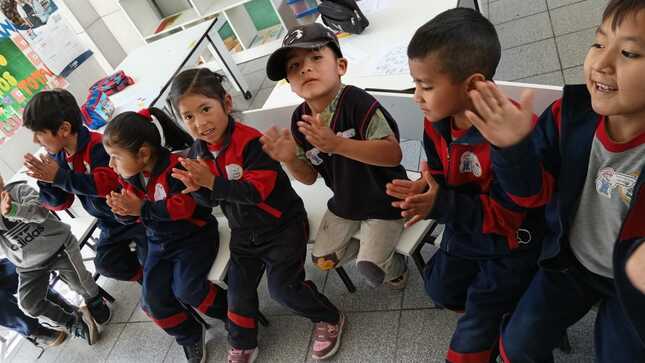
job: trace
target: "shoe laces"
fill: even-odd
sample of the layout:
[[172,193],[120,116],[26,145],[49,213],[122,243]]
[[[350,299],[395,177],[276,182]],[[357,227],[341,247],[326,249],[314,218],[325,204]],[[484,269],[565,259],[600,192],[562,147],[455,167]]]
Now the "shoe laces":
[[318,322],[315,326],[316,333],[316,337],[321,338],[325,338],[336,333],[338,329],[338,325],[332,324],[325,322]]
[[228,363],[243,363],[246,361],[244,353],[246,352],[243,349],[231,348],[229,352],[228,359]]

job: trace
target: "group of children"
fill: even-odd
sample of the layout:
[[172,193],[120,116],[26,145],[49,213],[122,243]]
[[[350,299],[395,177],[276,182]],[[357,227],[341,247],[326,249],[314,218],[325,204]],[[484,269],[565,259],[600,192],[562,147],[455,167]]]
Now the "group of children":
[[[205,68],[182,71],[172,82],[169,101],[183,128],[158,109],[122,113],[111,120],[102,135],[83,128],[77,104],[69,93],[59,90],[39,92],[25,108],[24,124],[51,156],[24,156],[29,175],[38,180],[40,195],[24,184],[6,186],[2,194],[0,247],[16,266],[20,281],[17,300],[27,314],[50,320],[61,331],[52,342],[61,343],[65,330],[94,343],[102,326],[109,321],[110,311],[80,259],[77,243],[68,228],[38,203],[54,210],[68,208],[76,194],[88,212],[98,219],[101,232],[95,263],[102,275],[142,283],[142,307],[152,320],[181,344],[189,363],[206,361],[204,329],[195,317],[196,311],[224,321],[230,338],[229,363],[253,362],[257,356],[258,282],[266,270],[270,296],[314,323],[313,359],[331,358],[339,348],[347,317],[305,277],[306,245],[310,238],[306,210],[282,166],[298,181],[312,185],[320,174],[333,193],[313,245],[312,260],[321,270],[329,270],[355,258],[358,270],[370,285],[402,290],[409,276],[405,259],[394,250],[403,229],[427,217],[445,225],[441,245],[424,270],[425,290],[439,306],[462,312],[446,355],[447,362],[495,362],[499,355],[506,362],[549,362],[566,329],[599,303],[595,332],[596,354],[598,362],[641,362],[645,360],[645,232],[643,220],[645,213],[645,102],[641,96],[645,79],[645,1],[611,0],[585,62],[585,86],[565,86],[562,98],[554,102],[539,118],[533,114],[530,93],[515,103],[491,83],[502,52],[494,27],[486,18],[471,9],[457,8],[440,14],[418,29],[408,45],[409,69],[415,84],[414,100],[424,114],[424,147],[427,158],[418,180],[409,180],[402,166],[397,122],[369,93],[340,81],[348,66],[334,32],[319,23],[292,28],[266,64],[270,80],[286,79],[294,92],[305,100],[293,113],[290,129],[272,128],[263,133],[232,118],[232,97],[222,88],[222,77]],[[206,278],[218,250],[218,226],[211,209],[220,206],[231,228],[231,259],[225,291]],[[57,271],[86,300],[86,307],[66,309],[48,294],[48,277],[51,270]],[[351,238],[360,229],[361,241]]]

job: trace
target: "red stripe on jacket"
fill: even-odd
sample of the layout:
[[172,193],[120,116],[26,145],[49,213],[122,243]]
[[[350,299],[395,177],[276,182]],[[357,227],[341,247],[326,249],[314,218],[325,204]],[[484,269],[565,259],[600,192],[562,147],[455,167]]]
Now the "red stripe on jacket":
[[518,242],[516,232],[522,224],[526,213],[523,213],[512,211],[504,207],[498,202],[484,195],[483,194],[480,198],[482,205],[483,222],[482,224],[483,234],[493,233],[506,237],[511,250],[518,247]]
[[227,315],[229,320],[233,322],[234,324],[243,328],[250,329],[255,329],[257,325],[256,326],[256,321],[255,319],[243,316],[231,311],[228,311]]

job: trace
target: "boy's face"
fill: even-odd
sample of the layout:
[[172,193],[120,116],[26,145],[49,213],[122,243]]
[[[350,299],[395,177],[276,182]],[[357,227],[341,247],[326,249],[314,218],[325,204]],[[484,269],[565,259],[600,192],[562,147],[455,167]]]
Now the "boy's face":
[[59,132],[54,133],[49,130],[42,130],[33,132],[33,142],[40,145],[46,149],[48,153],[54,154],[58,153],[66,146],[67,142],[67,137],[70,133],[71,129],[71,125],[67,122],[63,122],[58,131]]
[[409,59],[409,66],[411,74],[415,84],[414,100],[418,105],[426,118],[431,121],[439,121],[449,116],[452,116],[465,111],[467,106],[467,96],[466,89],[462,82],[454,82],[451,76],[441,70],[441,64],[436,53],[431,53],[423,58],[419,58]]
[[347,61],[343,58],[337,58],[333,50],[330,47],[326,46],[315,50],[309,49],[295,48],[290,51],[287,57],[287,78],[293,91],[299,96],[307,100],[315,100],[326,96],[331,92],[336,89],[340,82],[340,77],[345,74],[347,67]]
[[596,113],[608,116],[616,116],[642,120],[645,115],[645,64],[645,10],[637,13],[628,15],[624,17],[620,25],[615,30],[611,29],[612,18],[608,19],[598,28],[594,42],[587,54],[584,65],[584,72],[586,85],[591,95],[592,107]]

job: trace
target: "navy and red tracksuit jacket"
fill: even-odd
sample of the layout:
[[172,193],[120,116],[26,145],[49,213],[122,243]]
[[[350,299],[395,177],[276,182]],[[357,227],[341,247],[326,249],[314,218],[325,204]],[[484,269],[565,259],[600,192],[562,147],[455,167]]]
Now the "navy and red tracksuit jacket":
[[[110,208],[106,205],[105,195],[119,188],[118,176],[109,166],[109,157],[102,143],[102,134],[90,131],[82,125],[77,134],[77,152],[69,158],[63,150],[51,156],[58,162],[59,170],[52,183],[38,181],[40,192],[39,198],[42,204],[48,209],[57,211],[67,209],[73,204],[75,194],[79,199],[85,210],[91,215],[97,218],[99,227],[107,238],[122,232],[128,228],[119,223]],[[68,163],[72,163],[72,169]]]
[[441,246],[444,251],[456,256],[474,259],[507,256],[513,252],[539,246],[544,232],[543,212],[539,210],[528,210],[517,205],[504,193],[492,169],[491,160],[491,146],[474,126],[453,137],[451,130],[451,118],[446,118],[437,122],[424,121],[424,146],[431,175],[440,186],[433,209],[427,217],[445,225]]
[[[179,180],[171,176],[173,168],[184,169],[179,162],[180,155],[171,153],[166,148],[160,148],[157,153],[157,161],[152,171],[148,177],[148,182],[144,185],[143,174],[141,173],[126,179],[119,178],[119,182],[123,188],[135,194],[144,201],[139,218],[118,218],[125,223],[131,223],[136,220],[144,225],[148,242],[152,244],[167,244],[195,238],[203,238],[203,228],[207,225],[216,229],[217,221],[211,214],[212,209],[198,205],[192,195],[181,193],[187,187]],[[217,240],[217,236],[212,236]]]
[[[596,114],[592,109],[590,96],[585,85],[564,86],[562,98],[554,102],[541,116],[531,136],[518,144],[504,149],[495,149],[492,154],[494,170],[501,185],[515,203],[528,208],[545,206],[547,228],[540,263],[543,268],[561,270],[567,269],[572,263],[569,248],[568,234],[577,211],[578,201],[587,177],[589,158],[595,133],[599,122],[603,122],[603,116]],[[635,186],[629,210],[616,241],[613,255],[614,281],[618,296],[627,314],[645,345],[645,296],[630,283],[625,272],[626,261],[633,251],[645,241],[645,169],[640,172]]]
[[253,239],[269,239],[291,224],[307,219],[303,203],[292,187],[288,177],[279,163],[269,157],[263,150],[259,139],[262,134],[256,129],[235,121],[230,117],[222,144],[215,146],[198,139],[189,151],[188,157],[195,159],[200,158],[206,160],[215,178],[212,190],[202,188],[192,194],[199,204],[212,207],[219,204],[228,220],[233,233],[249,236]]

